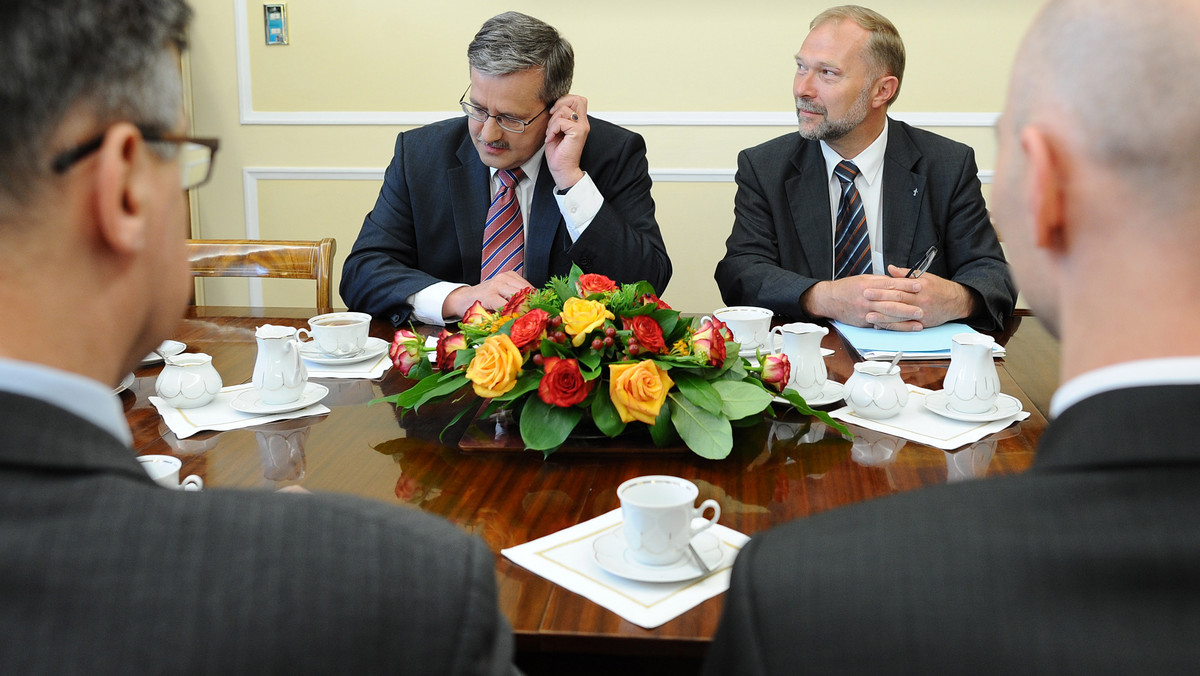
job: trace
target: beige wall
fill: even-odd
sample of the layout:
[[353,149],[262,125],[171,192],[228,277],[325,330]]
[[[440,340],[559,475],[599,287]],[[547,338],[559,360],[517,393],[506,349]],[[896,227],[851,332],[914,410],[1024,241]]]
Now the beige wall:
[[[221,137],[222,144],[212,182],[198,191],[193,228],[196,237],[338,238],[337,272],[375,198],[398,131],[451,115],[468,81],[465,47],[482,21],[507,7],[476,0],[462,0],[454,4],[384,0],[289,0],[290,46],[265,47],[261,3],[245,0],[194,0],[197,12],[189,61],[195,133]],[[659,221],[676,272],[664,299],[686,312],[706,312],[721,304],[712,273],[732,224],[733,172],[739,150],[795,129],[790,90],[794,55],[807,32],[807,22],[828,4],[801,0],[729,3],[712,0],[616,0],[599,4],[532,1],[512,7],[554,24],[576,46],[575,92],[589,97],[591,113],[628,126],[646,137]],[[945,0],[882,0],[871,5],[895,21],[908,47],[908,70],[894,115],[973,145],[986,184],[995,157],[991,121],[1001,107],[1011,54],[1040,1],[964,2]],[[287,281],[205,280],[200,300],[211,304],[311,306],[312,283]]]

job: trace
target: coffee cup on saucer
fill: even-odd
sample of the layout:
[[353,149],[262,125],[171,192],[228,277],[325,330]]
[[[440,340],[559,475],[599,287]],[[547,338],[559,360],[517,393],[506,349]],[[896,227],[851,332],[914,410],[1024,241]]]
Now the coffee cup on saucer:
[[769,339],[770,323],[774,313],[766,308],[751,306],[732,306],[719,309],[713,312],[713,317],[726,324],[734,335],[734,340],[740,344],[743,349],[754,349],[765,345]]
[[[697,508],[693,506],[700,492],[694,483],[678,477],[659,475],[636,477],[618,486],[617,494],[621,504],[623,533],[632,558],[642,564],[660,566],[672,564],[684,556],[693,538],[716,523],[721,515],[720,505],[713,499],[706,500]],[[703,515],[710,508],[714,513],[707,519]]]
[[145,472],[156,482],[160,485],[174,490],[197,491],[201,490],[203,486],[203,481],[198,475],[189,475],[180,482],[180,474],[182,463],[179,459],[166,455],[144,455],[136,457]]
[[368,337],[371,318],[369,314],[357,312],[336,312],[316,316],[308,320],[309,328],[297,330],[297,339],[304,341],[306,335],[326,355],[334,357],[349,357],[362,352]]

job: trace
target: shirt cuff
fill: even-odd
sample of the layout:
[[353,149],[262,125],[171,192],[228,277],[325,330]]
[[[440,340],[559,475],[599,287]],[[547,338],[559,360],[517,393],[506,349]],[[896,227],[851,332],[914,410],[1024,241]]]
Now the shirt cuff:
[[[442,308],[447,297],[455,289],[467,286],[467,284],[446,282],[435,283],[409,296],[407,302],[413,307],[413,316],[420,322],[433,325],[443,326],[447,323],[447,319],[442,316]],[[454,321],[459,319],[455,317],[448,320]]]
[[604,200],[589,174],[585,172],[583,178],[570,188],[566,194],[559,194],[555,190],[555,197],[573,244],[583,234],[603,205]]

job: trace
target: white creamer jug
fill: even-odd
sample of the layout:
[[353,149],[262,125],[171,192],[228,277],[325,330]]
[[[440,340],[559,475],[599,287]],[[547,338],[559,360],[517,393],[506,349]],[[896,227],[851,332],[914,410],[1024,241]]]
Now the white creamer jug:
[[255,335],[258,351],[252,378],[253,387],[258,393],[263,404],[274,405],[294,402],[302,396],[308,380],[307,372],[299,351],[296,328],[266,324],[257,328]]

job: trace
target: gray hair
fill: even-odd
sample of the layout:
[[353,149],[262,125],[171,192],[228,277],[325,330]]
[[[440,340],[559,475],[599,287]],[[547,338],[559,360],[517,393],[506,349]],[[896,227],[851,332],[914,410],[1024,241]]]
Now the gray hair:
[[66,116],[77,109],[95,119],[97,133],[118,120],[166,131],[178,125],[182,109],[182,87],[178,67],[171,48],[180,53],[186,47],[186,30],[192,12],[183,0],[39,0],[35,2],[5,0],[0,5],[0,111],[0,203],[25,204],[31,191],[51,174],[51,157],[66,149],[49,147]]
[[467,53],[470,67],[484,75],[497,76],[538,68],[543,70],[543,86],[538,98],[548,105],[570,92],[573,77],[574,59],[572,46],[555,28],[537,19],[521,13],[511,11],[496,16],[486,21],[470,43]]
[[1017,130],[1038,118],[1066,119],[1084,151],[1168,211],[1197,203],[1196,187],[1200,181],[1200,109],[1188,93],[1200,90],[1200,48],[1194,36],[1200,17],[1194,2],[1115,0],[1055,0],[1046,5],[1023,42],[1013,69],[1010,115]]
[[852,21],[870,34],[868,41],[866,58],[874,80],[887,75],[894,75],[897,79],[897,87],[891,99],[887,102],[889,106],[897,100],[902,82],[906,61],[906,54],[904,45],[898,31],[892,22],[874,10],[855,5],[844,5],[825,10],[810,22],[810,30],[826,23],[839,23],[845,20]]

